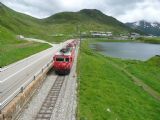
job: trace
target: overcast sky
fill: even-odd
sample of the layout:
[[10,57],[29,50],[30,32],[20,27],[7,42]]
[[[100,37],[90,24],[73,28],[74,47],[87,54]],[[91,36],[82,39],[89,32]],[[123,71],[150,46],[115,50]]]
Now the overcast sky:
[[156,21],[160,22],[160,0],[0,0],[3,3],[9,7],[17,11],[25,13],[38,18],[44,18],[54,14],[55,13],[65,11],[78,11],[85,8],[92,9],[98,9],[100,10],[107,15],[113,16],[114,17],[123,22],[131,22],[141,20],[143,19],[151,22]]

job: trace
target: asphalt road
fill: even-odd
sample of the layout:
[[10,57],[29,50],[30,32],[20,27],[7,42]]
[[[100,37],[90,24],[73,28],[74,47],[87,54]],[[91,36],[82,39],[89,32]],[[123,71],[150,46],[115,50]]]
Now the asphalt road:
[[11,99],[12,99],[13,95],[17,90],[19,91],[22,85],[23,85],[30,82],[30,80],[32,80],[34,76],[35,75],[48,63],[52,61],[53,57],[53,56],[56,52],[58,50],[67,44],[70,40],[63,43],[59,44],[57,44],[53,45],[53,47],[41,52],[34,55],[30,57],[13,64],[9,66],[4,70],[1,72],[0,73],[0,106],[4,104],[5,102]]
[[[79,47],[78,45],[75,53],[75,57],[74,61],[70,74],[66,76],[60,92],[58,96],[59,96],[56,102],[56,104],[53,110],[52,116],[50,120],[76,120],[76,110],[77,102],[76,104],[77,98],[76,99],[77,93],[76,91],[77,87],[77,77],[76,72],[77,60]],[[17,120],[35,120],[37,114],[41,108],[43,103],[45,100],[55,81],[57,77],[57,73],[56,75],[55,72],[51,70],[47,76],[42,86],[38,91],[37,94],[35,94],[31,100],[26,106],[22,113],[19,115]]]
[[26,37],[22,38],[22,40],[32,41],[35,42],[46,43],[52,46],[53,46],[55,45],[51,43],[44,40],[37,39],[31,38],[24,38]]

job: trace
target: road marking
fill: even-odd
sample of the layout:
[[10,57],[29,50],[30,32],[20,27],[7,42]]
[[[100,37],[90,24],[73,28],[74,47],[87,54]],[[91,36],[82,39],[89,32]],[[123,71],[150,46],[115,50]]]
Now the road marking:
[[[25,67],[13,74],[9,76],[1,81],[0,82],[1,83],[5,82],[5,81],[14,76],[18,73],[24,70],[37,62],[43,58],[49,55],[50,54],[52,54],[50,53],[46,55],[45,55],[37,60],[35,61],[31,64]],[[53,52],[53,54],[54,54],[54,53]]]
[[53,46],[55,45],[51,43],[44,40],[32,38],[24,38],[22,39],[28,41],[32,41],[36,42],[49,44],[49,45]]
[[[4,79],[0,81],[0,83],[2,83],[6,81],[10,78],[14,76],[18,73],[24,70],[28,67],[34,64],[38,61],[42,59],[42,57],[40,58],[39,59],[35,61],[31,64],[23,68],[17,72],[11,75]],[[56,53],[58,49],[59,49],[65,45],[67,44],[65,43],[69,43],[67,42],[64,43],[66,44],[62,43],[64,44],[60,44],[60,47],[59,45],[57,49],[55,48],[56,49],[55,52]],[[52,53],[50,53],[48,54],[43,56],[43,58],[49,55],[50,54]],[[53,54],[54,56],[54,51]]]
[[[28,65],[15,73],[11,75],[4,79],[2,80],[4,81],[0,81],[0,83],[2,83],[6,81],[10,78],[14,76],[18,73],[24,70],[34,64],[38,61],[42,59],[43,59],[51,54],[51,50],[50,53],[46,55],[45,55],[32,63],[33,64]],[[19,88],[10,95],[3,101],[0,103],[0,111],[1,109],[1,108],[5,106],[5,104],[9,104],[7,103],[6,102],[11,98],[16,96],[12,96],[19,93],[18,90],[19,92]],[[59,46],[54,49],[56,51],[52,51],[53,53],[52,52],[53,56],[55,52],[56,52],[61,48],[68,44],[71,40],[69,40],[63,43],[59,44]],[[26,81],[25,83],[20,86],[22,87],[23,86],[28,82],[30,81]],[[51,49],[50,47],[49,49]]]
[[[29,85],[31,80],[32,82],[33,78],[32,77],[28,80],[30,81],[27,81],[18,88],[16,89],[14,93],[13,93],[9,96],[1,103],[0,104],[0,111],[2,106],[3,108],[2,104],[3,105],[11,98],[15,95],[16,95],[16,92],[18,95],[19,92],[17,91],[20,91],[22,87],[27,87],[25,85],[29,83]],[[51,63],[50,65],[52,65]]]
[[9,65],[5,67],[0,69],[0,72],[2,72],[12,67],[13,67],[18,64],[22,63],[24,61],[36,56],[37,55],[38,57],[38,55],[43,53],[44,52],[49,51],[49,49],[53,49],[53,47],[57,46],[55,47],[60,46],[61,48],[61,44],[63,47],[63,44],[66,44],[70,42],[71,41],[73,40],[69,40],[63,43],[57,44],[53,44],[54,46],[45,50],[38,53],[32,55],[17,62]]
[[50,50],[50,49],[54,49],[53,48],[54,47],[49,48],[45,50],[38,53],[32,55],[17,62],[9,65],[3,68],[2,67],[0,72],[2,72],[10,68],[15,66],[16,65],[28,60],[29,59],[33,57],[39,56],[38,55],[46,52]]

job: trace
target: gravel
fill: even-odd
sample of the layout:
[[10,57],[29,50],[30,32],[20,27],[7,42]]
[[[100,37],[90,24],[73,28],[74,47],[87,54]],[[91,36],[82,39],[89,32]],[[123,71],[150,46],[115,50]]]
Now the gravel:
[[50,71],[45,81],[42,86],[38,91],[37,94],[35,94],[31,100],[25,108],[20,115],[18,119],[21,120],[34,120],[39,110],[40,109],[43,102],[52,86],[57,77],[57,75],[55,75],[53,71]]
[[[77,90],[76,92],[77,86],[76,68],[77,60],[77,58],[78,54],[77,54],[76,55],[75,61],[74,63],[71,72],[69,76],[66,76],[66,78],[63,84],[58,98],[54,109],[51,118],[51,120],[76,120],[76,116],[77,98]],[[53,71],[50,71],[50,72],[46,78],[46,79],[42,86],[39,90],[36,95],[34,95],[32,99],[28,104],[19,117],[19,120],[34,120],[37,114],[40,109],[43,102],[48,93],[51,88],[57,77]],[[77,53],[79,53],[78,52],[78,48],[76,52]]]
[[52,115],[51,120],[75,120],[76,118],[76,105],[77,107],[76,100],[77,102],[76,97],[77,95],[76,90],[77,86],[76,77],[72,77],[75,76],[75,73],[73,73],[69,76],[69,80],[68,78],[63,85],[62,90],[61,88],[61,92],[58,99],[54,110]]
[[53,112],[51,119],[52,120],[76,120],[76,115],[77,99],[77,83],[76,68],[78,52],[78,50],[77,48],[75,59],[75,61],[73,65],[72,70],[69,76],[67,76],[65,81],[64,82],[60,92],[59,97],[56,104],[54,109]]

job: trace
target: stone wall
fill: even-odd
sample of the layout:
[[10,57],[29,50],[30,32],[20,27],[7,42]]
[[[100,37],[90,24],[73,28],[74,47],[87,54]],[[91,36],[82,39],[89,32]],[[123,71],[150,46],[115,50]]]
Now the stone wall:
[[0,111],[0,120],[14,120],[18,115],[24,107],[29,101],[32,97],[33,95],[42,84],[45,79],[47,72],[50,70],[51,66],[50,67],[42,71],[42,73],[37,76],[29,85],[16,96],[7,106]]

